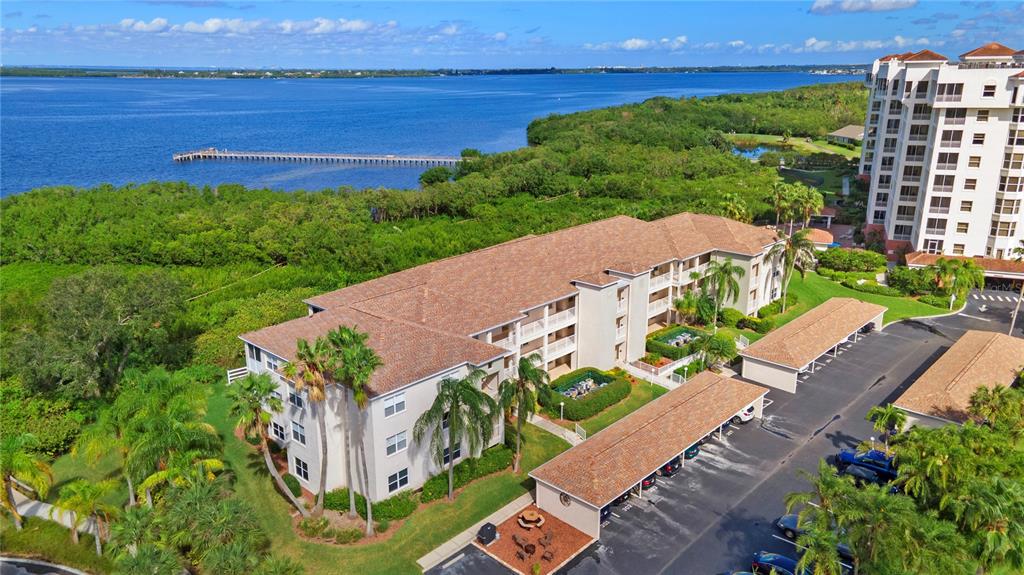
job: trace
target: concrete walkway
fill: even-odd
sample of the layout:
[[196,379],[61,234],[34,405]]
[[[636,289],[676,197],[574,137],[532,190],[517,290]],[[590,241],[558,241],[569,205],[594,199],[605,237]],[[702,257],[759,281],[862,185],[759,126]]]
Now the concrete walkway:
[[582,438],[574,432],[536,414],[534,414],[528,422],[554,435],[562,438],[574,446],[582,442]]
[[516,499],[443,544],[416,561],[424,572],[434,567],[473,541],[481,526],[485,523],[491,523],[498,525],[524,508],[533,503],[533,493],[526,493]]
[[[13,490],[14,498],[18,510],[21,515],[27,517],[35,517],[55,522],[69,529],[74,525],[74,513],[56,507],[48,503],[29,498],[17,490]],[[94,520],[89,519],[80,526],[79,533],[95,534]]]

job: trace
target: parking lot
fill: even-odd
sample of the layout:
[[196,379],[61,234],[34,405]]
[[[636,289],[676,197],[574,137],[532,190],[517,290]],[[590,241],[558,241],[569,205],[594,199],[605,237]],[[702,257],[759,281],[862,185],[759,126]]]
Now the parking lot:
[[[602,538],[560,571],[574,575],[654,573],[702,574],[749,568],[752,553],[763,549],[795,556],[793,545],[777,533],[772,524],[784,511],[785,494],[808,487],[798,470],[815,470],[819,459],[872,437],[871,425],[863,417],[870,407],[894,400],[967,329],[1005,332],[1013,305],[1012,293],[976,292],[959,315],[893,324],[848,346],[815,373],[801,376],[797,395],[771,390],[763,421],[734,426],[702,447],[702,453],[671,478],[659,477],[656,487],[620,506],[602,527]],[[462,559],[430,571],[437,574],[502,573],[505,569],[475,548],[464,550]]]

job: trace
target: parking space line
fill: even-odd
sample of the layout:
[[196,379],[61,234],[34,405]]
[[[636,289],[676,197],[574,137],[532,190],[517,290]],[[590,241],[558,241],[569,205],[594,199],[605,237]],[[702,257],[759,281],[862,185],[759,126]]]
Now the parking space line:
[[960,314],[960,316],[978,320],[988,322],[992,320],[989,318],[985,318],[967,314]]

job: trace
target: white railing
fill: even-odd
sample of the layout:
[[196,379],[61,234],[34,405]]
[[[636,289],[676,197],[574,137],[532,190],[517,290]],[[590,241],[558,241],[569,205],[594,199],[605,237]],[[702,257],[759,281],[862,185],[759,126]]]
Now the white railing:
[[575,318],[575,308],[571,308],[553,315],[552,315],[547,318],[547,329],[548,331],[572,322]]
[[230,384],[239,379],[241,379],[247,376],[249,372],[247,367],[240,367],[226,370],[227,378],[227,383]]
[[650,291],[656,291],[665,287],[669,286],[671,283],[671,273],[666,273],[661,275],[652,277],[650,281]]
[[736,344],[738,349],[744,349],[750,345],[749,339],[742,335],[737,335],[735,339]]
[[514,350],[515,346],[513,342],[513,338],[511,334],[505,338],[500,340],[492,341],[491,343],[496,346],[511,350]]
[[575,425],[575,432],[584,442],[587,438],[587,433],[585,429],[577,423]]
[[575,336],[573,335],[558,340],[548,345],[547,350],[547,360],[551,360],[568,352],[575,348]]
[[524,342],[528,341],[545,332],[545,323],[543,318],[538,320],[531,322],[521,326],[521,341]]
[[616,328],[616,339],[620,339],[625,337],[626,335],[626,326],[624,325]]
[[621,313],[626,311],[626,299],[619,299],[617,302],[617,313]]
[[649,310],[648,315],[654,315],[666,311],[670,307],[669,303],[669,298],[666,297],[659,300],[654,301],[649,304]]

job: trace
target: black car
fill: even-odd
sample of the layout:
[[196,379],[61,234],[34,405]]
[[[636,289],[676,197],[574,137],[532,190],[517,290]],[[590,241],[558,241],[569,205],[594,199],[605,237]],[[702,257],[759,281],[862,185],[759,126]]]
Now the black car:
[[611,504],[613,506],[618,506],[628,500],[630,496],[630,492],[626,491],[628,492],[622,494],[613,500]]
[[611,517],[611,503],[600,510],[600,520],[602,523]]
[[670,477],[674,475],[681,467],[682,463],[679,457],[677,456],[667,463],[660,468],[657,473],[664,477]]
[[655,485],[656,481],[656,474],[652,474],[641,481],[641,485],[642,489],[647,489]]

